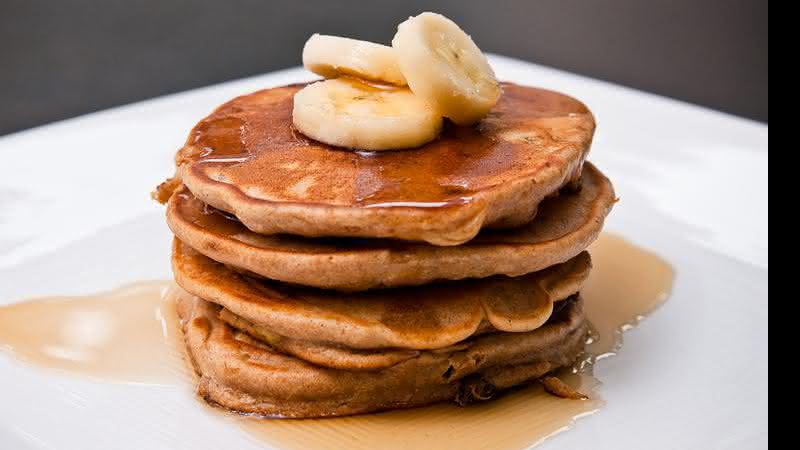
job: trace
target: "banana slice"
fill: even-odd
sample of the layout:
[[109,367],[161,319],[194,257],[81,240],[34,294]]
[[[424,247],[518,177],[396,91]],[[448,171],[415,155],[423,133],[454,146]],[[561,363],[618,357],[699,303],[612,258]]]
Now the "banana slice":
[[336,78],[340,76],[351,76],[368,80],[389,83],[403,87],[407,84],[398,64],[395,52],[391,47],[370,42],[334,36],[314,34],[307,41],[303,50],[303,64],[309,70],[326,78]]
[[459,125],[470,125],[482,119],[496,103],[500,94],[500,89],[493,71],[486,58],[468,35],[453,22],[442,15],[427,12],[411,18],[399,25],[398,30],[392,41],[402,72],[413,92],[427,99],[440,109],[443,115]]
[[375,86],[354,79],[340,78],[314,83],[297,92],[294,97],[293,122],[296,128],[309,137],[328,144],[348,148],[379,151],[416,147],[435,139],[442,128],[442,117],[433,106],[404,87]]

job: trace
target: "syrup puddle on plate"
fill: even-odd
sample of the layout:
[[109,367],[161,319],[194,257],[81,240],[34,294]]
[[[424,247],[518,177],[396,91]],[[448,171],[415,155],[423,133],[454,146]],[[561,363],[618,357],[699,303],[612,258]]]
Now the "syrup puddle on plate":
[[169,292],[174,288],[174,283],[162,281],[147,281],[130,284],[111,291],[89,296],[64,296],[35,299],[0,307],[0,349],[6,349],[17,359],[28,364],[92,377],[97,379],[123,383],[163,385],[173,385],[186,378],[191,369],[185,362],[179,321]]
[[[549,395],[537,384],[516,390],[493,401],[462,408],[450,404],[352,417],[306,420],[275,420],[251,418],[220,412],[221,416],[239,426],[259,442],[281,449],[314,449],[347,448],[351,449],[394,448],[522,449],[530,447],[570,427],[577,419],[597,411],[603,404],[597,389],[600,383],[592,374],[592,366],[596,360],[612,355],[620,348],[622,332],[632,327],[666,300],[671,291],[674,273],[670,265],[655,255],[611,234],[605,234],[591,247],[594,269],[582,293],[588,318],[595,330],[585,357],[572,373],[563,374],[562,380],[589,396],[589,400],[566,400]],[[185,356],[174,306],[173,282],[146,282],[128,285],[117,290],[92,296],[46,298],[0,307],[0,345],[23,363],[118,382],[157,384],[192,384],[193,374]]]

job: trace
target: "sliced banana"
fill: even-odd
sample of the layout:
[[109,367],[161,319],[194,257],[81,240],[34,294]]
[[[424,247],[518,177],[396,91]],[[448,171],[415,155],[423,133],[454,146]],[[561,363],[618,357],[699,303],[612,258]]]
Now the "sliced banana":
[[392,47],[365,41],[335,36],[314,34],[307,41],[303,50],[303,64],[309,70],[326,78],[336,78],[340,76],[349,76],[403,86],[407,84],[398,64],[395,52]]
[[400,24],[392,42],[402,71],[412,91],[430,101],[447,117],[458,125],[470,125],[484,118],[499,99],[500,89],[494,73],[486,58],[468,35],[452,21],[442,15],[427,12],[411,18]]
[[375,86],[355,79],[341,78],[312,83],[296,93],[294,98],[293,121],[296,128],[309,137],[334,146],[376,151],[417,147],[436,138],[442,127],[442,117],[431,104],[404,87]]

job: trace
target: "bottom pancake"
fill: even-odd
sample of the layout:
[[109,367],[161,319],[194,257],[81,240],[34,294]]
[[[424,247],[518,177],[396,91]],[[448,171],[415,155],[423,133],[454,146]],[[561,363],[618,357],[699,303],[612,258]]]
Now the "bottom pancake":
[[200,378],[197,391],[208,401],[239,412],[275,417],[302,418],[340,416],[411,407],[451,400],[463,404],[492,398],[497,392],[541,377],[561,367],[571,365],[584,349],[588,329],[582,309],[582,302],[577,295],[564,303],[545,325],[533,331],[517,333],[500,332],[475,336],[459,344],[441,349],[420,351],[385,369],[373,371],[343,370],[320,366],[279,352],[266,343],[230,325],[234,320],[221,318],[221,307],[185,293],[180,298],[177,305],[188,350]]

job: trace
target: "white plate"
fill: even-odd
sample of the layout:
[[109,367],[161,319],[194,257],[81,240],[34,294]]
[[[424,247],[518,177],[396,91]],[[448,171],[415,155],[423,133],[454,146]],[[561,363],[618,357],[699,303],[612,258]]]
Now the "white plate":
[[[674,296],[638,329],[628,333],[620,356],[600,362],[597,372],[607,404],[598,414],[580,421],[574,429],[546,442],[541,448],[744,448],[766,448],[768,439],[768,130],[766,126],[660,97],[502,57],[491,58],[499,78],[568,92],[586,102],[598,117],[599,129],[590,158],[613,179],[621,199],[607,227],[666,258],[677,270]],[[169,278],[168,256],[170,236],[160,207],[147,197],[151,189],[172,172],[172,157],[193,124],[217,105],[239,93],[311,78],[304,70],[292,69],[121,107],[0,138],[0,305],[40,295],[89,293],[137,280]],[[0,354],[0,449],[174,449],[258,448],[258,443],[202,409],[183,389],[102,383],[26,367]]]

